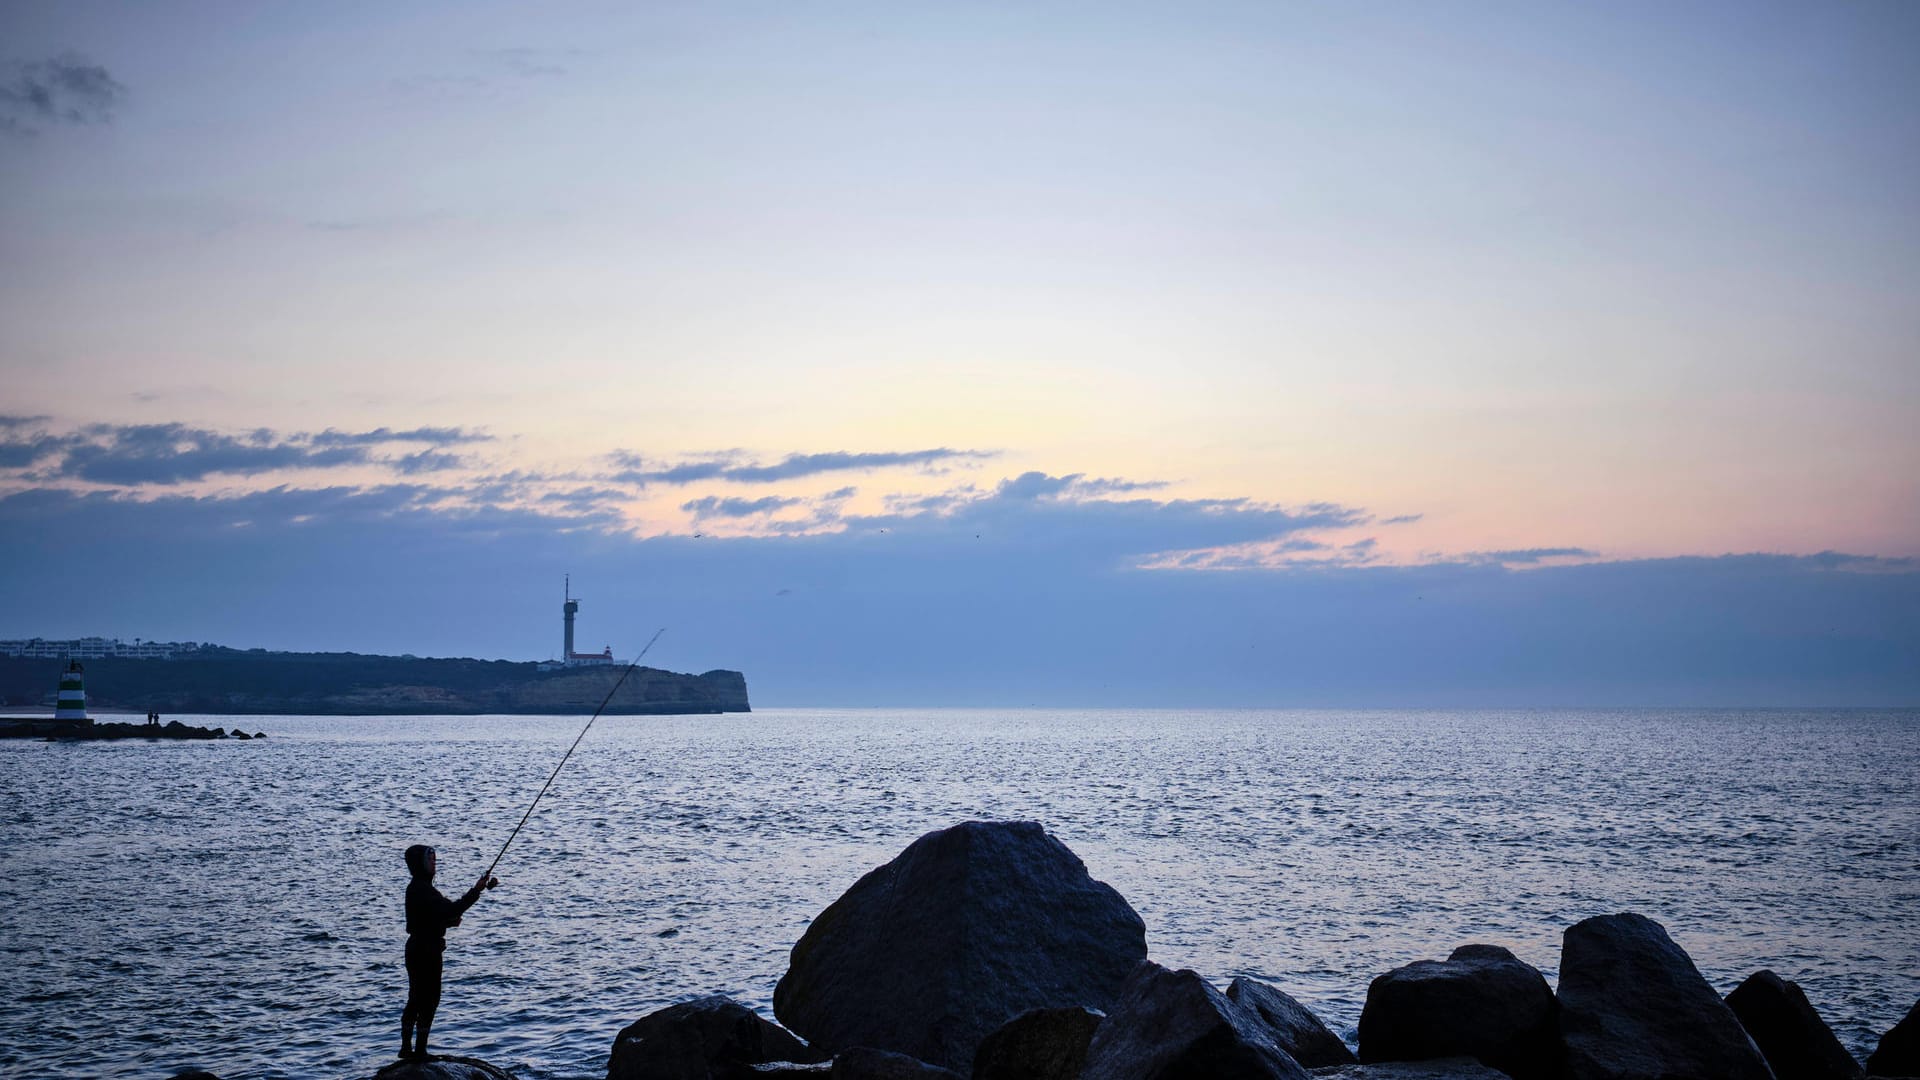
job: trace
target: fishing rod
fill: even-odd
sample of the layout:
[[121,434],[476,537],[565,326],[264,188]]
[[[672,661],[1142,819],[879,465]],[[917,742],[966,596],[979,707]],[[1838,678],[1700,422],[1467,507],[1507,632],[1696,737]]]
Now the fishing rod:
[[482,879],[491,881],[493,871],[529,818],[541,799],[600,714],[664,631],[664,627],[658,630],[631,663],[627,666],[568,750],[563,756],[538,793],[519,823],[514,828]]

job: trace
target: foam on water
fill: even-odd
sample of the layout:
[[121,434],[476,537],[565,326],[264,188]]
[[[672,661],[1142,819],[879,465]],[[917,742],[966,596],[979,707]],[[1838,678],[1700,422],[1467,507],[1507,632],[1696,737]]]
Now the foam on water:
[[[1761,966],[1797,981],[1858,1056],[1920,996],[1920,711],[1450,712],[779,710],[744,716],[600,720],[499,869],[504,882],[451,935],[436,1045],[509,1065],[528,1078],[601,1077],[615,1032],[649,1010],[702,993],[726,993],[766,1011],[789,949],[812,915],[922,832],[974,817],[1043,821],[1144,916],[1152,958],[1224,980],[1240,973],[1276,982],[1351,1039],[1370,977],[1469,941],[1501,942],[1554,977],[1563,927],[1590,914],[1637,909],[1663,922],[1722,993]],[[367,1076],[397,1050],[405,845],[437,845],[443,891],[458,893],[486,864],[579,727],[580,718],[259,718],[237,724],[273,733],[266,742],[0,744],[0,970],[0,1073],[155,1077],[188,1066],[259,1077]],[[234,727],[235,717],[180,720]]]

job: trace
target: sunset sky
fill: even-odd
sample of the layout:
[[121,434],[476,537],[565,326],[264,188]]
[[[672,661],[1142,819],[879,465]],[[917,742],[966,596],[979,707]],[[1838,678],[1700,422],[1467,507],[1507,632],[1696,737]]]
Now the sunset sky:
[[745,669],[757,703],[1913,703],[1920,700],[1920,6],[1887,4],[511,5],[0,4],[0,637],[99,634],[286,648],[543,658],[557,650],[560,574],[575,574],[587,642],[625,652],[668,624],[654,663]]

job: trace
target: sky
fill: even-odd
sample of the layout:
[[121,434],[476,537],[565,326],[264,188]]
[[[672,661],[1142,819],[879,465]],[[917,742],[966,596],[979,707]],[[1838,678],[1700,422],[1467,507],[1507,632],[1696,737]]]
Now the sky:
[[1920,10],[1909,4],[463,5],[0,4],[0,637],[99,635],[279,648],[543,659],[558,652],[561,576],[573,575],[584,645],[628,654],[664,625],[651,665],[745,670],[757,704],[1232,705],[1920,705],[1920,66]]

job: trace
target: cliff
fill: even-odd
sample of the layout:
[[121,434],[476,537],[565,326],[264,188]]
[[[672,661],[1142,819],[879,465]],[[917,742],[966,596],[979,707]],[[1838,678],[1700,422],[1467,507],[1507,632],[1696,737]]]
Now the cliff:
[[[254,650],[206,649],[187,657],[168,660],[107,658],[84,662],[89,709],[143,713],[368,715],[375,714],[588,714],[598,707],[624,666],[576,668],[542,672],[535,663],[362,655],[351,653],[283,653]],[[608,715],[750,712],[744,676],[738,671],[716,670],[696,675],[639,667],[632,673],[605,710]],[[40,706],[55,687],[65,660],[0,657],[0,703],[13,706]]]

